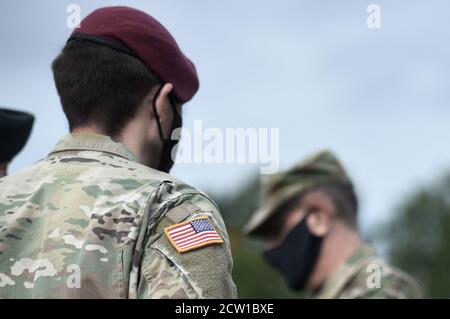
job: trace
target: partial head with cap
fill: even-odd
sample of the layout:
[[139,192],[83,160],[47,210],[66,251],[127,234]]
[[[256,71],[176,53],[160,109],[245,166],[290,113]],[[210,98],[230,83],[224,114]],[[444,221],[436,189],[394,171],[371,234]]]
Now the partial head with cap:
[[[265,252],[278,250],[280,246],[295,247],[289,253],[295,255],[295,249],[305,243],[299,242],[286,244],[286,240],[296,240],[312,238],[311,242],[320,242],[320,244],[313,244],[314,248],[309,248],[305,246],[303,259],[311,259],[308,266],[297,268],[307,272],[303,288],[315,289],[348,257],[361,245],[357,229],[357,217],[358,203],[353,184],[336,156],[331,151],[325,150],[311,155],[287,171],[272,176],[263,182],[261,203],[259,209],[254,213],[244,230],[248,235],[263,238]],[[293,239],[292,234],[302,227],[307,234]],[[289,256],[280,263],[289,263]],[[312,249],[318,250],[315,252],[307,251]],[[297,278],[302,277],[299,273]]]
[[154,18],[145,12],[124,6],[98,8],[82,20],[79,28],[75,29],[60,54],[53,62],[52,67],[57,90],[72,133],[95,133],[107,135],[127,146],[144,165],[169,172],[171,165],[170,148],[176,144],[171,141],[171,134],[175,128],[181,126],[181,105],[192,99],[199,87],[198,76],[194,65],[184,54],[168,30]]
[[31,113],[5,108],[0,108],[0,177],[7,175],[8,165],[13,159],[24,147],[30,135],[34,121],[34,117]]

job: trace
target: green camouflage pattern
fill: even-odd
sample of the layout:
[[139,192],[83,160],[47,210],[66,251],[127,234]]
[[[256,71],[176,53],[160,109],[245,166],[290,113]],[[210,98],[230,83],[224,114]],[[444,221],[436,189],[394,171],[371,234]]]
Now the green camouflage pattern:
[[[70,134],[63,138],[46,158],[19,172],[0,179],[0,298],[236,298],[236,288],[231,277],[232,261],[228,236],[217,206],[208,196],[169,175],[139,164],[134,156],[123,144],[112,141],[109,137],[92,134]],[[164,236],[163,228],[198,216],[208,216],[224,240],[223,244],[210,245],[179,255]]]
[[351,257],[329,278],[325,282],[320,290],[311,297],[321,299],[371,299],[414,299],[423,298],[421,290],[415,280],[400,270],[388,265],[376,256],[373,249],[369,244],[364,245]]
[[337,184],[352,185],[351,181],[347,175],[343,167],[335,155],[330,150],[323,150],[312,154],[295,165],[290,169],[271,176],[262,181],[262,187],[261,202],[258,209],[251,217],[244,229],[247,235],[256,236],[261,236],[260,231],[262,227],[278,210],[282,204],[301,193],[311,188],[323,185]]

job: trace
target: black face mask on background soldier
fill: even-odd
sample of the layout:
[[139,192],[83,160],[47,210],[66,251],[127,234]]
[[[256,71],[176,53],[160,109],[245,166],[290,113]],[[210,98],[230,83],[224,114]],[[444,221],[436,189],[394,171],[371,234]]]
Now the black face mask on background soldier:
[[289,288],[296,291],[304,289],[308,279],[315,265],[319,255],[321,246],[322,238],[316,236],[310,232],[307,226],[306,221],[308,214],[295,227],[278,247],[264,252],[265,259],[281,272],[286,281]]
[[156,93],[153,102],[153,110],[155,114],[161,140],[163,142],[163,146],[161,154],[160,164],[159,165],[158,170],[168,173],[174,165],[174,161],[172,157],[172,150],[176,151],[174,148],[177,144],[179,140],[176,139],[174,140],[171,139],[173,131],[178,128],[182,127],[182,119],[180,115],[177,110],[175,102],[172,96],[169,94],[169,102],[172,108],[173,112],[173,117],[171,129],[168,137],[164,138],[162,127],[160,123],[160,119],[156,109],[156,101],[161,91],[162,85]]

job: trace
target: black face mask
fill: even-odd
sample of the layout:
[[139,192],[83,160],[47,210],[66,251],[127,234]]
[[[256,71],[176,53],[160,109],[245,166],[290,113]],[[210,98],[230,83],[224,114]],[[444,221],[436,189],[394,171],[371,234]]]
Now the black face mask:
[[153,100],[153,108],[155,115],[158,127],[161,140],[163,142],[163,146],[161,154],[160,162],[158,170],[169,173],[174,164],[174,160],[172,157],[172,149],[175,154],[176,151],[175,146],[177,146],[179,140],[176,139],[174,140],[171,139],[172,133],[175,129],[182,127],[182,119],[180,115],[177,110],[175,102],[170,94],[169,97],[169,102],[172,108],[173,112],[173,118],[171,130],[168,138],[164,138],[164,136],[158,113],[156,109],[156,101],[162,88],[161,86],[158,91],[157,91]]
[[291,290],[303,290],[318,258],[321,246],[322,238],[314,235],[310,232],[307,226],[305,217],[302,221],[298,223],[281,244],[281,245],[273,249],[264,252],[265,259],[281,272]]

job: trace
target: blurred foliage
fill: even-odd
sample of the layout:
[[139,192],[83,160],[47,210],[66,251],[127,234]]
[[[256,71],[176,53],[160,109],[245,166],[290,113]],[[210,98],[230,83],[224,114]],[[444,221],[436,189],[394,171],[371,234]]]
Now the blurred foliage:
[[396,212],[393,219],[379,225],[374,235],[377,241],[383,244],[386,248],[388,260],[393,264],[405,270],[419,280],[427,297],[432,298],[448,298],[450,294],[450,273],[448,272],[450,263],[450,175],[447,175],[435,184],[424,188],[417,191],[404,202]]
[[259,201],[259,178],[256,177],[251,179],[243,185],[234,193],[224,196],[213,196],[214,200],[218,203],[226,223],[230,238],[232,248],[234,263],[233,277],[237,286],[239,298],[297,298],[302,295],[291,293],[288,289],[284,282],[283,278],[263,259],[261,243],[256,240],[247,238],[242,232],[242,228],[256,209]]

